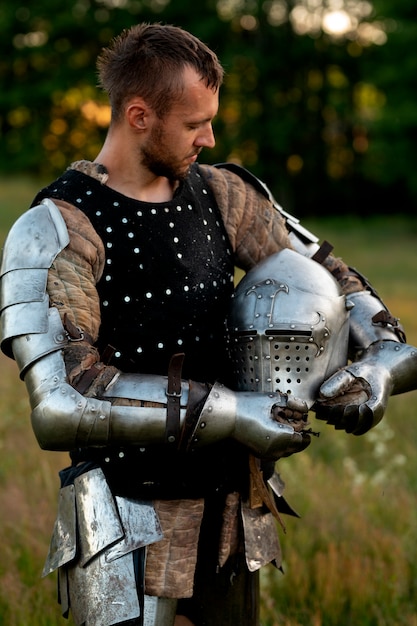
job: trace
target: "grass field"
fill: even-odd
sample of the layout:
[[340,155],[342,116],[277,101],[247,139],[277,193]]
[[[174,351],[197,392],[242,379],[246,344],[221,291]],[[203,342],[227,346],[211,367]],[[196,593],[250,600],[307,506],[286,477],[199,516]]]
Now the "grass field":
[[[262,572],[262,626],[417,626],[417,456],[417,430],[413,422],[417,419],[417,392],[391,398],[385,418],[377,428],[362,437],[346,435],[312,419],[313,427],[322,433],[305,452],[281,461],[279,469],[286,483],[286,497],[302,518],[286,518],[287,533],[281,535],[284,557],[284,575],[268,565]],[[55,576],[41,580],[40,576],[54,519],[58,485],[57,472],[68,461],[65,454],[40,451],[31,430],[25,386],[19,381],[15,363],[0,355],[0,538],[0,626],[54,626],[67,623],[60,618],[55,599]],[[335,245],[335,252],[367,276],[395,315],[399,316],[407,331],[409,343],[417,345],[417,219],[394,215],[389,218],[371,220],[339,216],[332,220],[308,222],[307,226]],[[33,180],[23,179],[13,181],[0,179],[0,243],[18,214],[27,207],[37,187]]]

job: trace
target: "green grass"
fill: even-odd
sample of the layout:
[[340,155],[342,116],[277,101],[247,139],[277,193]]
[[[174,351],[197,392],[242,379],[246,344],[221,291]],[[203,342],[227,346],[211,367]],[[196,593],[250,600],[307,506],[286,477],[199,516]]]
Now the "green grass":
[[[377,428],[360,438],[336,431],[312,418],[313,426],[322,433],[305,452],[281,461],[278,467],[286,483],[286,498],[301,515],[301,519],[285,518],[287,534],[280,533],[284,557],[284,575],[268,565],[262,572],[262,626],[417,626],[417,564],[415,556],[417,541],[417,463],[415,451],[417,447],[417,393],[410,393],[391,398],[385,418]],[[55,577],[40,579],[54,518],[58,486],[57,472],[67,461],[66,454],[40,451],[31,430],[26,392],[13,362],[0,355],[0,487],[2,548],[0,562],[0,623],[9,626],[53,626],[64,623],[55,602]],[[417,226],[414,220],[395,216],[384,219],[362,219],[339,216],[331,220],[311,220],[305,225],[335,245],[335,252],[361,271],[370,279],[394,314],[400,317],[407,330],[409,343],[417,345]],[[18,214],[26,208],[39,185],[28,179],[0,181],[0,242]]]

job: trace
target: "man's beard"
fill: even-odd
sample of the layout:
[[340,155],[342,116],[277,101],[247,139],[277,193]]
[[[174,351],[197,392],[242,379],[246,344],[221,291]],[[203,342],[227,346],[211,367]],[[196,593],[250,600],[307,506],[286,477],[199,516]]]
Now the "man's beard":
[[164,141],[164,132],[160,126],[152,130],[148,145],[141,146],[141,164],[155,175],[166,177],[170,182],[182,181],[187,177],[190,167],[180,166],[178,160],[169,152],[163,149]]
[[146,149],[142,149],[142,165],[143,165],[156,176],[166,177],[171,182],[182,181],[187,177],[190,167],[180,169],[173,162],[166,159],[167,158],[160,157],[155,153],[148,152]]

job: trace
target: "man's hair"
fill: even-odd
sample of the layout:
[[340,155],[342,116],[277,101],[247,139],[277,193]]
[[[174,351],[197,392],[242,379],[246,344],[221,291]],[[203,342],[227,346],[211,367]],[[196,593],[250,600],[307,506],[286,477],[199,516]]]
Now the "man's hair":
[[182,77],[183,71],[187,66],[195,69],[207,86],[215,91],[219,88],[223,80],[223,69],[215,53],[196,37],[181,28],[169,25],[143,23],[124,30],[119,36],[114,38],[108,47],[103,49],[97,60],[99,84],[108,94],[112,110],[112,120],[116,121],[121,118],[125,104],[133,97],[138,96],[143,98],[147,104],[153,108],[159,118],[163,118],[174,102],[181,98],[183,87]]

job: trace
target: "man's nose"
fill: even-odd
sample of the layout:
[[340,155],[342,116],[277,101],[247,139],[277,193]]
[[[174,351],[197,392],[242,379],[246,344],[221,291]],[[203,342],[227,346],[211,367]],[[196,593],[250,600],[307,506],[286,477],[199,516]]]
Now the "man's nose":
[[199,134],[195,142],[195,144],[199,147],[213,148],[215,145],[215,138],[212,126],[211,124],[206,128]]

